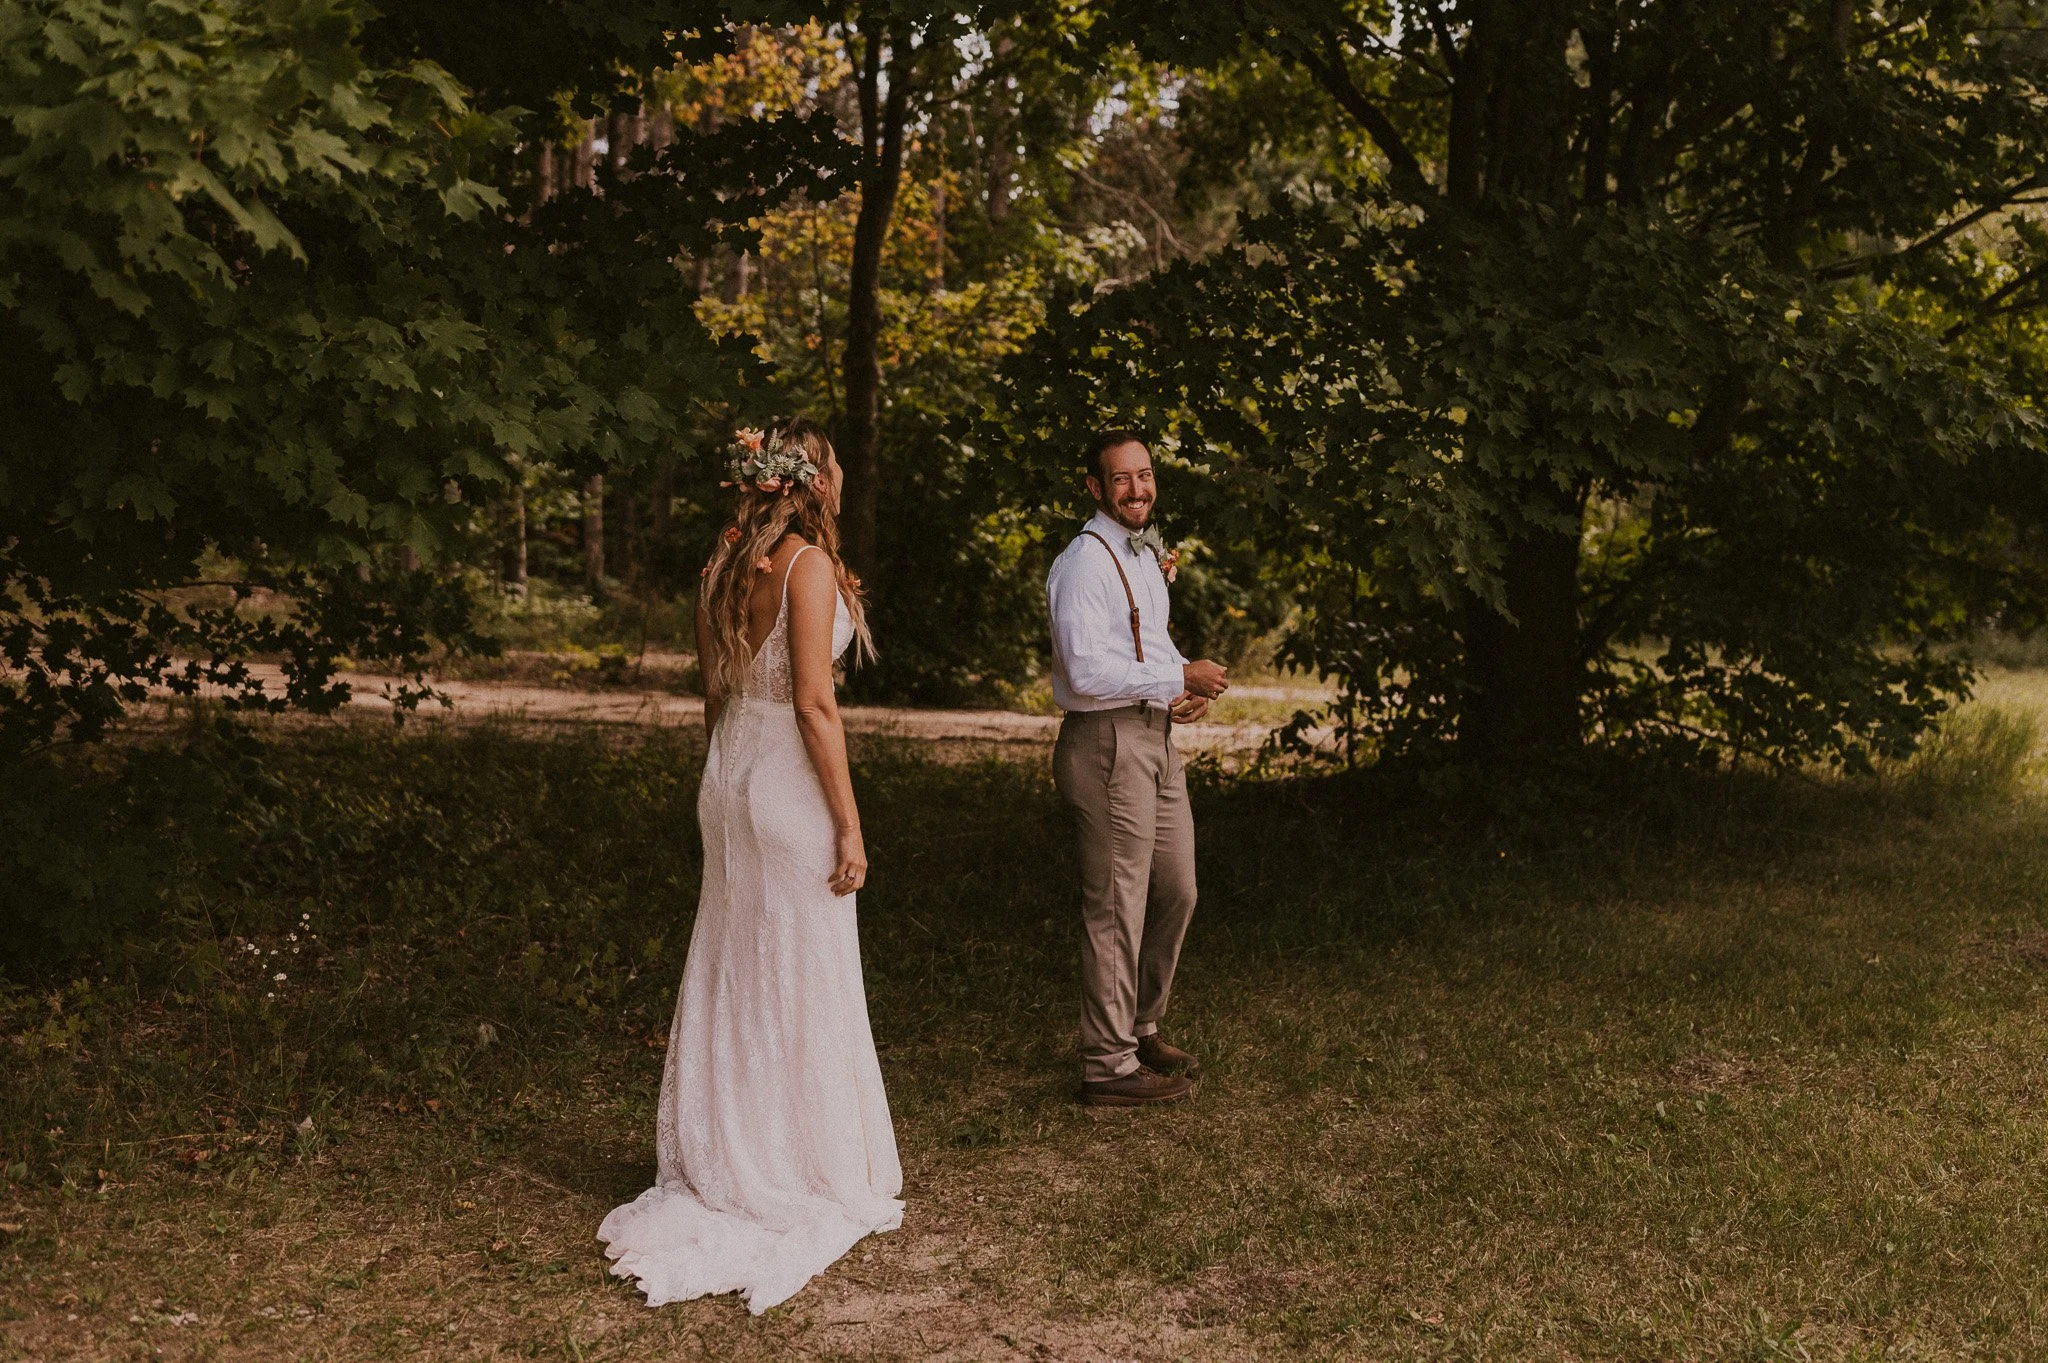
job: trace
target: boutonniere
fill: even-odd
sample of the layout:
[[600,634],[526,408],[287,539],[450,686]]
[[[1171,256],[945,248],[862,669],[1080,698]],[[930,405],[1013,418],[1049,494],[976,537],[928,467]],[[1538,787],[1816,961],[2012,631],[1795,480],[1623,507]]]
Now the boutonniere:
[[1148,526],[1142,531],[1130,534],[1128,540],[1131,550],[1135,554],[1151,551],[1167,582],[1171,583],[1176,579],[1180,553],[1177,548],[1169,549],[1155,526]]

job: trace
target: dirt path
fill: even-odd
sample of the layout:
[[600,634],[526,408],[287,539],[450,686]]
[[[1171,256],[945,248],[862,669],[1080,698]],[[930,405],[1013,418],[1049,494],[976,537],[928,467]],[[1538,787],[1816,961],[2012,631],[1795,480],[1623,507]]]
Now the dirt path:
[[[429,722],[473,722],[497,720],[532,723],[573,723],[663,727],[701,724],[703,700],[664,691],[621,688],[584,690],[502,681],[447,681],[434,683],[452,704],[447,710],[428,703],[416,713]],[[1000,710],[959,710],[850,706],[842,710],[849,732],[923,739],[1005,743],[1051,744],[1057,733],[1059,718]],[[1176,727],[1175,738],[1182,751],[1243,751],[1258,748],[1269,729],[1263,724],[1228,725],[1200,724]],[[397,677],[363,673],[349,676],[354,691],[351,709],[389,714]],[[270,687],[282,689],[279,669],[260,666],[251,669]]]

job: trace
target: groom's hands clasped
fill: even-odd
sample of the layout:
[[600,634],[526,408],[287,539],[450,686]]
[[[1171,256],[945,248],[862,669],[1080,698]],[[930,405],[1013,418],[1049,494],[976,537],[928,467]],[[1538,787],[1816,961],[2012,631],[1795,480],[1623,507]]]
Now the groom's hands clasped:
[[1228,690],[1227,669],[1210,659],[1186,663],[1183,668],[1185,692],[1170,705],[1169,712],[1175,723],[1186,724],[1197,722],[1206,715],[1211,701]]
[[1228,689],[1227,670],[1224,666],[1212,660],[1205,659],[1186,663],[1183,667],[1184,684],[1188,695],[1208,700],[1218,698]]

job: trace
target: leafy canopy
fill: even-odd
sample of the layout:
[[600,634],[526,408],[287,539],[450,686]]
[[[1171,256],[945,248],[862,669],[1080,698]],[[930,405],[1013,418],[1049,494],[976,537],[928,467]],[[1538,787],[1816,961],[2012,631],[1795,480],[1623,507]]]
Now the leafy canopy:
[[[1978,326],[2031,288],[2035,234],[2015,223],[2038,194],[2048,131],[2041,46],[2012,33],[2010,5],[1933,0],[1865,8],[1722,3],[1344,4],[1113,6],[1123,31],[1162,56],[1205,64],[1212,87],[1281,62],[1363,135],[1302,183],[1279,191],[1230,248],[1098,300],[1068,299],[1032,355],[1012,367],[1014,428],[1047,468],[1065,468],[1086,425],[1129,420],[1161,430],[1214,517],[1263,545],[1309,605],[1290,656],[1341,680],[1362,733],[1392,753],[1475,736],[1484,750],[1592,739],[1850,764],[1909,748],[1970,676],[1939,644],[1990,618],[2031,621],[2044,595],[2034,536],[2045,482],[2032,367]],[[1272,136],[1271,118],[1241,120],[1251,136]]]
[[[476,107],[442,66],[383,31],[377,61],[362,41],[368,9],[350,0],[0,0],[0,46],[10,71],[0,115],[0,382],[15,419],[0,437],[0,644],[14,677],[0,692],[0,752],[93,735],[152,684],[226,686],[236,704],[332,706],[345,696],[336,661],[350,652],[415,668],[437,638],[472,644],[464,593],[435,562],[514,462],[601,467],[689,443],[706,407],[734,402],[756,365],[741,346],[714,340],[696,320],[675,257],[745,233],[746,218],[829,177],[839,153],[829,129],[796,118],[681,140],[535,212],[510,191],[522,110]],[[283,697],[262,691],[242,661],[252,650],[282,653],[289,682]],[[594,61],[588,43],[565,56],[564,81]],[[404,572],[391,548],[407,548],[428,570]]]

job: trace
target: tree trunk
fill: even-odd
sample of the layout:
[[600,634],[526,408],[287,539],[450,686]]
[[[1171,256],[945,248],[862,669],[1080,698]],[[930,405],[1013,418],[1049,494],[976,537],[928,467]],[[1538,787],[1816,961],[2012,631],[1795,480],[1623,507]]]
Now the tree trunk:
[[658,467],[653,478],[650,494],[645,558],[657,587],[669,591],[676,569],[670,545],[673,516],[672,510],[675,482],[675,474],[672,466],[665,464]]
[[1585,676],[1580,637],[1578,572],[1580,547],[1577,533],[1530,531],[1509,541],[1502,569],[1508,615],[1503,615],[1482,601],[1469,607],[1465,632],[1467,676],[1472,691],[1463,713],[1459,743],[1481,761],[1512,763],[1570,750],[1582,741],[1580,702]]
[[514,535],[510,581],[518,596],[525,597],[528,586],[528,530],[526,502],[523,485],[523,480],[519,480],[519,471],[515,469],[515,481],[512,494],[513,501]]
[[634,590],[639,586],[642,557],[636,500],[628,490],[615,493],[613,509],[617,532],[610,537],[614,558],[609,567],[613,575]]
[[945,292],[947,279],[946,265],[947,251],[947,186],[942,168],[933,188],[934,256],[931,285],[931,292],[935,294]]
[[[876,560],[879,480],[879,391],[880,275],[884,248],[902,173],[903,141],[911,79],[908,34],[894,28],[866,33],[859,77],[863,149],[860,179],[861,202],[856,224],[850,274],[848,331],[842,361],[846,408],[838,453],[845,477],[840,520],[843,553],[858,572],[872,572]],[[888,50],[886,96],[881,89]]]
[[[1015,125],[1009,108],[1005,107],[998,113],[996,104],[990,106],[992,127],[987,138],[984,168],[985,212],[991,226],[999,226],[1007,221],[1011,209],[1010,180],[1014,166]],[[1014,49],[1014,39],[1006,34],[997,40],[994,51],[998,62],[1006,61]]]
[[605,578],[604,479],[603,474],[593,474],[587,482],[584,499],[583,536],[586,586],[593,601],[603,598]]
[[753,262],[750,253],[742,251],[728,253],[730,264],[725,281],[724,298],[727,303],[735,303],[745,299],[750,291],[753,269]]
[[585,120],[582,136],[573,154],[572,169],[572,182],[575,187],[592,190],[595,186],[594,120]]
[[[1585,681],[1578,589],[1581,497],[1537,475],[1502,484],[1499,501],[1566,523],[1570,529],[1541,529],[1522,516],[1508,517],[1502,569],[1506,614],[1481,601],[1469,606],[1464,629],[1469,692],[1461,718],[1460,743],[1487,762],[1521,762],[1571,750],[1582,741],[1580,703]],[[1479,10],[1468,41],[1452,113],[1454,161],[1445,175],[1454,203],[1502,223],[1534,202],[1571,215],[1574,180],[1583,178],[1583,163],[1574,164],[1570,139],[1572,101],[1580,95],[1568,61],[1574,27],[1568,0],[1519,0],[1516,5],[1490,4]],[[1540,447],[1561,437],[1541,426],[1527,437]]]
[[[552,142],[543,142],[539,145],[536,167],[536,180],[534,202],[536,208],[552,196],[555,191],[555,183],[558,172],[556,166],[556,150]],[[529,209],[529,221],[532,214]]]

